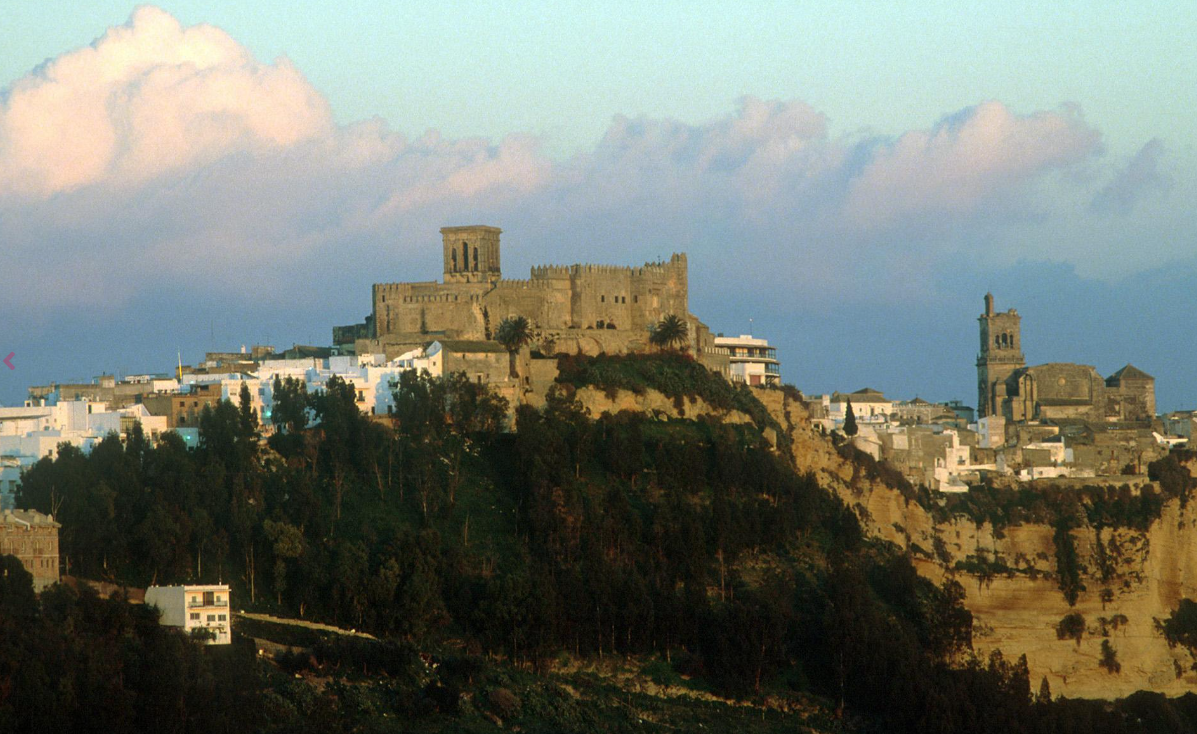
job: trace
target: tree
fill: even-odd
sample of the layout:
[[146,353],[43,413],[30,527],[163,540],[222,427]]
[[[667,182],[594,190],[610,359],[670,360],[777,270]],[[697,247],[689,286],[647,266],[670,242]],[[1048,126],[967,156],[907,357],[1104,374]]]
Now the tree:
[[252,398],[247,383],[243,381],[239,393],[239,421],[243,436],[248,439],[251,438],[256,439],[259,422],[257,414],[254,410]]
[[1083,636],[1086,630],[1085,618],[1080,613],[1074,612],[1062,618],[1056,627],[1057,638],[1061,640],[1073,638],[1079,648]]
[[843,427],[844,434],[850,437],[857,435],[858,431],[858,426],[852,405],[850,399],[847,399],[846,415]]
[[496,332],[495,339],[509,352],[509,370],[511,379],[518,379],[516,354],[531,341],[530,324],[525,316],[509,316],[501,321]]
[[[1187,598],[1182,598],[1177,607],[1167,619],[1162,621],[1157,619],[1155,623],[1158,631],[1162,632],[1169,647],[1174,647],[1179,644],[1188,649],[1191,654],[1197,654],[1197,603]],[[1197,662],[1192,667],[1197,671]]]
[[1102,641],[1101,650],[1101,658],[1098,666],[1104,668],[1109,674],[1120,674],[1121,666],[1117,659],[1117,651],[1110,643],[1108,639]]
[[688,339],[688,327],[686,321],[674,314],[668,314],[652,327],[649,342],[661,349],[672,349],[685,344]]
[[274,572],[275,576],[275,588],[277,600],[281,607],[282,601],[282,596],[287,587],[286,580],[287,565],[285,560],[294,560],[303,555],[305,548],[304,536],[299,529],[285,522],[275,522],[271,520],[266,520],[263,525],[267,537],[272,541],[275,560]]

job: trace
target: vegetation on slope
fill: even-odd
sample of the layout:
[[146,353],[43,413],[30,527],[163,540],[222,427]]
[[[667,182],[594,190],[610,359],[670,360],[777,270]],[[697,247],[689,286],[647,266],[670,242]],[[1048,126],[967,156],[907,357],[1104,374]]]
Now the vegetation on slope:
[[639,395],[651,389],[670,397],[679,411],[684,411],[687,400],[698,398],[717,410],[734,410],[749,415],[759,429],[773,428],[781,435],[781,427],[745,384],[734,386],[720,375],[706,369],[685,352],[666,351],[657,354],[599,355],[564,355],[558,358],[559,375],[557,382],[574,388],[591,387],[605,391],[612,397],[617,390],[626,390]]
[[[499,400],[461,377],[439,380],[407,374],[397,387],[397,410],[389,423],[358,414],[352,389],[332,379],[326,392],[307,396],[296,383],[281,384],[274,413],[278,431],[263,447],[249,411],[227,403],[203,414],[201,448],[191,452],[170,437],[154,447],[135,434],[124,444],[111,436],[87,456],[65,447],[26,474],[20,500],[62,521],[62,551],[75,573],[141,584],[223,579],[233,584],[235,605],[356,627],[388,640],[347,651],[323,647],[285,663],[304,680],[264,671],[246,690],[280,729],[347,730],[402,716],[406,727],[489,728],[496,716],[530,730],[572,731],[691,727],[680,710],[663,713],[662,726],[646,726],[638,713],[657,705],[638,698],[636,718],[616,714],[615,696],[568,693],[607,684],[560,677],[559,660],[654,660],[651,675],[753,700],[819,701],[847,727],[893,731],[1064,731],[1066,705],[1032,701],[1025,663],[971,658],[971,619],[955,581],[938,588],[917,574],[906,557],[863,538],[854,513],[770,448],[759,427],[654,418],[632,413],[591,418],[560,394],[542,410],[520,407],[513,433],[497,431],[506,410]],[[1128,721],[1122,712],[1067,710],[1097,731]],[[412,678],[413,655],[437,674]],[[689,369],[661,354],[662,370]],[[389,655],[410,668],[387,668]]]

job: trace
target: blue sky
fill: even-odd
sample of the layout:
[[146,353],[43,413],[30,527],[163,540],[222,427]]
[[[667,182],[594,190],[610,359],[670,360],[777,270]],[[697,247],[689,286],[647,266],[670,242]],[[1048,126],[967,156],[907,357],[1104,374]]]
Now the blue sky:
[[722,3],[340,3],[295,13],[293,4],[205,1],[143,8],[110,1],[23,3],[6,10],[8,32],[0,58],[0,295],[0,351],[16,350],[19,371],[0,375],[0,402],[13,403],[29,383],[166,367],[179,347],[190,360],[209,349],[268,339],[277,344],[328,342],[330,325],[357,320],[368,310],[370,282],[438,277],[438,226],[483,221],[504,227],[504,272],[517,277],[538,262],[603,261],[634,264],[682,249],[690,252],[692,309],[718,332],[754,330],[779,344],[785,378],[810,393],[871,385],[895,396],[974,400],[976,319],[985,290],[1024,315],[1024,349],[1030,362],[1078,361],[1108,374],[1129,361],[1157,376],[1161,408],[1197,407],[1197,368],[1186,355],[1197,298],[1197,187],[1191,117],[1197,106],[1197,6],[1186,3],[756,3],[750,13]]

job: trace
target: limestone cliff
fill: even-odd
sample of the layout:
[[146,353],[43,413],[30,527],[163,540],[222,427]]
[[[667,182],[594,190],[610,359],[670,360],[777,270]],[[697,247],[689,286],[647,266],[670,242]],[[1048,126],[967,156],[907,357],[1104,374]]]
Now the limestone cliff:
[[[983,655],[996,648],[1009,659],[1026,654],[1033,688],[1046,676],[1054,696],[1116,698],[1144,689],[1176,695],[1197,689],[1197,674],[1190,670],[1193,660],[1184,648],[1169,648],[1154,622],[1168,617],[1182,597],[1197,598],[1197,506],[1182,507],[1179,500],[1170,500],[1145,532],[1124,528],[1099,530],[1085,525],[1070,532],[1084,571],[1082,579],[1085,589],[1071,608],[1065,600],[1056,575],[1054,528],[1044,524],[1021,524],[998,529],[961,516],[937,523],[929,512],[895,488],[865,475],[859,466],[842,458],[828,439],[811,426],[802,405],[779,391],[759,391],[758,396],[787,432],[799,471],[810,471],[858,512],[867,533],[911,550],[918,571],[936,581],[952,574],[967,590],[966,604],[975,616],[974,647]],[[1084,616],[1086,630],[1080,641],[1057,638],[1056,626],[1073,611]],[[1012,571],[984,576],[955,569],[958,563],[980,560],[1009,567]],[[1104,639],[1114,648],[1121,671],[1114,674],[1099,666]],[[1103,582],[1099,573],[1098,543],[1106,553],[1108,577]]]
[[[999,649],[1008,660],[1026,654],[1034,690],[1045,677],[1054,696],[1115,699],[1143,689],[1176,695],[1197,689],[1197,675],[1190,668],[1194,661],[1184,648],[1169,648],[1154,622],[1168,617],[1182,597],[1197,598],[1197,505],[1183,508],[1177,499],[1166,503],[1161,514],[1145,532],[1124,528],[1098,530],[1086,524],[1070,532],[1082,567],[1085,588],[1071,608],[1060,589],[1056,569],[1055,529],[1047,524],[1017,524],[998,529],[961,515],[940,522],[914,500],[840,455],[833,444],[810,423],[804,406],[780,390],[756,390],[756,395],[783,428],[799,471],[812,473],[857,512],[867,533],[909,550],[920,573],[937,582],[950,575],[962,584],[967,594],[966,604],[975,617],[974,647],[982,656]],[[611,395],[586,387],[575,395],[593,416],[629,409],[663,417],[715,417],[731,422],[751,422],[745,413],[714,410],[700,400],[686,400],[680,408],[673,400],[650,390],[641,395],[622,390]],[[1084,616],[1085,631],[1080,640],[1058,639],[1056,627],[1071,612]],[[1115,649],[1120,672],[1112,673],[1100,666],[1103,639]],[[958,562],[975,566],[979,559],[1008,572],[978,574],[957,569]],[[1097,544],[1104,546],[1108,579],[1100,579]]]

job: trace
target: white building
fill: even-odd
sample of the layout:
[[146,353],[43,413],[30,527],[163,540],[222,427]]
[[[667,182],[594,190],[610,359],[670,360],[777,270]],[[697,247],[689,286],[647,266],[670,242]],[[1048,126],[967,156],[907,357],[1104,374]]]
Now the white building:
[[715,350],[725,350],[730,359],[730,375],[733,382],[745,383],[752,386],[776,385],[780,383],[780,364],[776,356],[776,348],[769,345],[766,339],[755,338],[750,335],[741,335],[737,337],[725,337],[721,335],[714,338]]
[[105,403],[86,400],[72,400],[38,405],[27,404],[23,407],[0,407],[0,509],[12,509],[15,492],[19,485],[21,472],[45,457],[54,457],[60,443],[70,443],[87,453],[110,433],[116,433],[123,438],[139,423],[146,437],[153,441],[167,429],[167,417],[150,415],[144,405],[136,404],[110,411]]
[[208,585],[152,586],[146,590],[145,603],[157,607],[161,613],[160,624],[179,627],[189,636],[196,629],[209,629],[214,636],[207,644],[231,644],[231,610],[228,584]]
[[894,402],[878,391],[867,387],[849,394],[837,392],[832,394],[828,403],[829,416],[837,428],[842,427],[847,415],[847,404],[851,403],[854,416],[858,424],[870,424],[880,426],[888,425],[895,410]]

